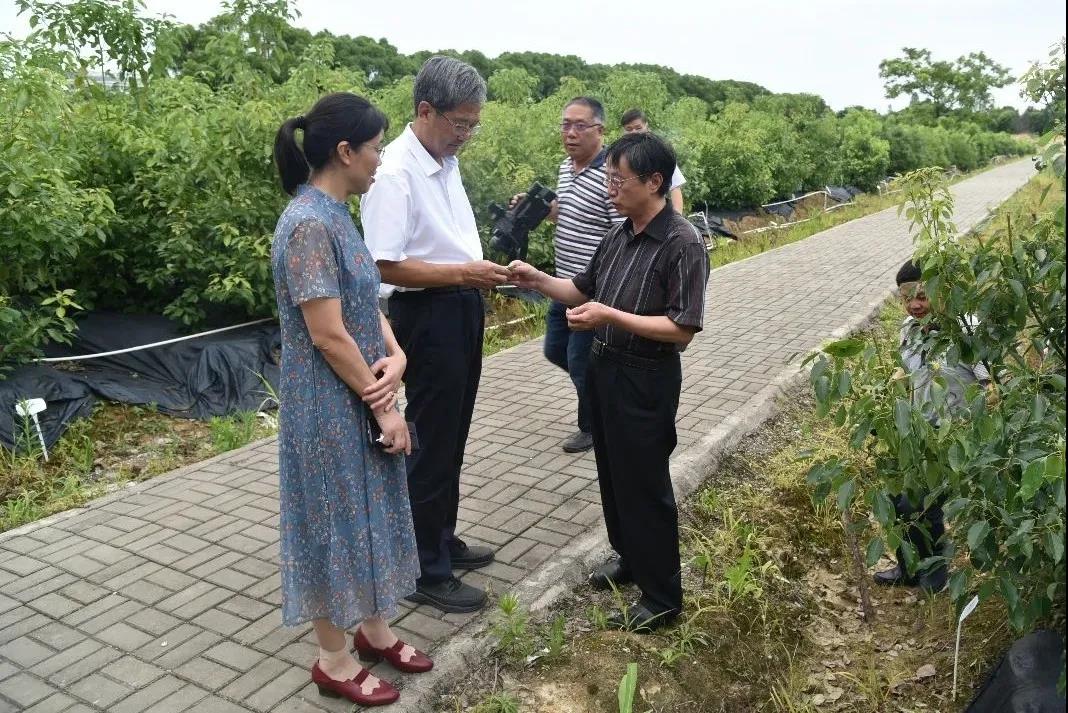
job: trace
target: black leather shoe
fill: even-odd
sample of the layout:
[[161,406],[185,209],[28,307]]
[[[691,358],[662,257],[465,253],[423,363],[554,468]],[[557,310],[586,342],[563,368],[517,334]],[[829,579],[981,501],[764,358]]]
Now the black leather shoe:
[[609,628],[613,628],[643,634],[651,633],[656,630],[673,624],[678,615],[673,612],[664,612],[660,614],[655,614],[642,604],[638,603],[610,617],[607,622]]
[[605,590],[632,582],[632,577],[629,571],[624,565],[621,559],[616,558],[609,561],[594,571],[589,577],[589,582],[592,587],[596,589]]
[[887,586],[916,586],[919,580],[913,576],[909,576],[905,570],[899,564],[890,569],[875,573],[872,578],[876,584]]
[[578,453],[590,450],[593,446],[593,438],[591,433],[581,431],[577,431],[561,443],[564,452],[571,453]]
[[417,584],[417,590],[405,598],[410,601],[422,604],[426,604],[448,613],[464,613],[476,611],[482,608],[487,600],[486,592],[464,583],[454,577],[442,582],[433,584]]
[[469,570],[484,567],[494,562],[494,551],[489,547],[477,545],[469,546],[457,537],[449,542],[449,549],[452,568]]

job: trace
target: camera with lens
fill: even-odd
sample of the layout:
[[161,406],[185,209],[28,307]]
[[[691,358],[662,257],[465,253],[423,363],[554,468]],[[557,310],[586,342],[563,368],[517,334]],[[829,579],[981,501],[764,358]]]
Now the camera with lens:
[[489,247],[506,255],[508,260],[525,259],[527,254],[529,233],[534,229],[550,214],[552,203],[557,197],[554,192],[535,182],[521,200],[511,210],[494,203],[489,206],[489,211],[495,221]]

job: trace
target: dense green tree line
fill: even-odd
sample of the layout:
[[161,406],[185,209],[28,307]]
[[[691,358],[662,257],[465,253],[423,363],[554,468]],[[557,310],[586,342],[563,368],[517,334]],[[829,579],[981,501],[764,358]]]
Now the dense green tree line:
[[[410,118],[412,76],[427,53],[404,57],[383,40],[316,35],[294,27],[289,0],[232,0],[221,15],[196,29],[140,16],[136,0],[81,0],[68,4],[21,1],[38,31],[25,40],[0,41],[0,189],[0,245],[7,257],[0,265],[0,363],[25,357],[43,340],[67,333],[75,306],[161,312],[190,325],[268,314],[274,309],[267,251],[275,221],[285,202],[270,159],[274,132],[281,121],[305,110],[324,92],[346,90],[367,94],[390,115],[394,136]],[[929,165],[975,168],[994,156],[1031,150],[1028,143],[949,114],[924,123],[907,112],[886,117],[860,107],[835,113],[816,95],[772,94],[755,85],[680,75],[662,67],[589,65],[576,57],[510,52],[493,59],[468,51],[460,55],[487,75],[491,97],[483,112],[484,130],[463,150],[463,176],[481,225],[489,229],[486,207],[539,180],[552,186],[562,154],[557,127],[562,106],[575,94],[590,93],[605,101],[613,139],[620,114],[637,103],[648,112],[655,128],[674,142],[689,181],[685,192],[691,206],[717,208],[746,207],[824,184],[853,184],[869,190],[889,173]],[[545,265],[552,255],[546,230],[537,233],[532,257]],[[121,88],[105,88],[91,79],[105,68],[119,76]]]

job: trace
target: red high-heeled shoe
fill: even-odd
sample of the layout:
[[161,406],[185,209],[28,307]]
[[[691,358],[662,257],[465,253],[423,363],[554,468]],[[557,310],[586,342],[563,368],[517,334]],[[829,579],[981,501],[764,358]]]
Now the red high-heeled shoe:
[[391,704],[399,699],[399,692],[388,682],[380,679],[378,684],[371,694],[363,694],[361,685],[370,674],[367,669],[363,669],[352,679],[341,681],[334,680],[324,673],[316,662],[312,668],[312,680],[316,685],[321,695],[333,698],[345,698],[357,704],[365,706],[378,706]]
[[396,670],[408,673],[420,673],[430,671],[433,667],[433,661],[417,649],[409,661],[403,661],[400,654],[406,643],[398,639],[392,647],[380,649],[372,645],[363,634],[362,629],[358,628],[354,638],[355,648],[361,661],[368,662],[377,662],[383,659],[387,660]]

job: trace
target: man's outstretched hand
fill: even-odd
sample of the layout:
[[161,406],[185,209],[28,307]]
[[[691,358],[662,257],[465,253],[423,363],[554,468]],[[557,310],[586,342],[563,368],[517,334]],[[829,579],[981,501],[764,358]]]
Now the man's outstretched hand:
[[463,285],[484,289],[489,289],[509,282],[510,272],[508,268],[488,260],[482,260],[466,263],[462,267]]
[[541,280],[545,274],[527,263],[520,260],[514,260],[508,265],[508,269],[510,276],[509,283],[521,288],[532,289],[538,290]]

